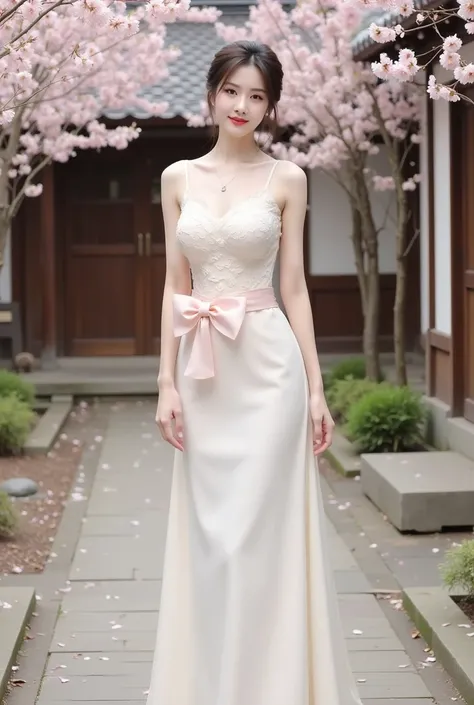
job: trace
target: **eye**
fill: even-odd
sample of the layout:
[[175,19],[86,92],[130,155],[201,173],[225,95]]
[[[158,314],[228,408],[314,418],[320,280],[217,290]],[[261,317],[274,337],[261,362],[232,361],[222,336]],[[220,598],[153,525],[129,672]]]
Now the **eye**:
[[259,100],[263,100],[263,97],[259,94],[254,94],[253,98],[254,97],[257,98]]
[[225,89],[224,89],[227,94],[230,94],[235,93],[235,90],[231,88],[227,88]]

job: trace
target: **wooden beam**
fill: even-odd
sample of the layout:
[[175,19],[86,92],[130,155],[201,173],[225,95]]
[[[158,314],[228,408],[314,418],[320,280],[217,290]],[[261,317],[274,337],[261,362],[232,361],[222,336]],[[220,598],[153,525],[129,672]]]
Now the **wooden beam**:
[[468,200],[466,188],[467,184],[468,164],[466,160],[472,160],[470,146],[473,142],[467,131],[472,129],[472,122],[469,118],[469,109],[463,101],[459,104],[449,103],[450,109],[450,164],[451,180],[450,197],[451,207],[450,211],[451,260],[450,264],[451,286],[451,329],[452,347],[450,360],[452,388],[451,409],[453,416],[462,416],[464,405],[464,375],[465,371],[464,318],[464,257],[465,235],[467,225],[466,220],[469,216]]
[[[425,93],[427,113],[426,130],[427,132],[426,139],[428,154],[428,249],[428,270],[429,274],[428,278],[429,282],[428,290],[429,300],[429,311],[428,330],[435,329],[435,279],[436,275],[435,266],[435,218],[434,195],[434,112],[433,100]],[[432,397],[435,393],[435,371],[434,369],[435,359],[431,349],[430,340],[428,335],[428,344],[426,352],[426,367],[427,389],[428,395]]]
[[57,334],[56,287],[56,263],[55,230],[54,177],[53,165],[49,165],[43,169],[42,175],[43,191],[41,197],[41,241],[43,300],[43,335],[42,364],[44,368],[53,368],[57,366]]

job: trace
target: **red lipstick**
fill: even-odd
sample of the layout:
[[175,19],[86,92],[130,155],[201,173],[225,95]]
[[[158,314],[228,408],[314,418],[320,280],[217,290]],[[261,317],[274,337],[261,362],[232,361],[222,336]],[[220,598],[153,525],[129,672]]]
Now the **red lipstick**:
[[232,123],[238,126],[241,126],[247,123],[249,121],[242,119],[233,117],[229,117]]

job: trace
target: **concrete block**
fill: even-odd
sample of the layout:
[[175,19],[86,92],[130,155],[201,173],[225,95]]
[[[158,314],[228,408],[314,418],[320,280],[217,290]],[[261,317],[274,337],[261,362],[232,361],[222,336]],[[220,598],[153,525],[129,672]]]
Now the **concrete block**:
[[466,703],[474,704],[474,640],[467,635],[473,630],[459,627],[458,625],[471,623],[446,590],[438,587],[425,587],[423,588],[411,588],[403,590],[403,603],[406,610],[440,663],[452,679],[454,685],[460,693]]
[[361,456],[361,486],[364,493],[388,518],[393,525],[401,531],[435,532],[445,527],[474,526],[474,463],[468,459],[453,451],[436,451],[434,452],[414,452],[394,454],[365,454]]
[[426,426],[426,442],[440,450],[449,450],[447,428],[447,421],[450,416],[450,407],[439,399],[434,397],[423,397],[423,402],[428,412],[428,418]]
[[0,587],[0,703],[3,700],[11,674],[11,669],[15,662],[23,643],[24,634],[35,605],[35,590],[30,587]]
[[453,418],[449,418],[446,423],[449,448],[462,454],[474,461],[474,424],[469,422],[463,418],[455,417]]
[[54,443],[72,408],[72,397],[69,398],[52,401],[46,412],[41,416],[38,423],[29,436],[24,447],[24,452],[29,455],[47,453]]
[[352,477],[360,475],[360,458],[353,444],[344,436],[336,430],[334,434],[333,441],[331,447],[327,450],[325,454],[334,468],[343,475],[347,477]]

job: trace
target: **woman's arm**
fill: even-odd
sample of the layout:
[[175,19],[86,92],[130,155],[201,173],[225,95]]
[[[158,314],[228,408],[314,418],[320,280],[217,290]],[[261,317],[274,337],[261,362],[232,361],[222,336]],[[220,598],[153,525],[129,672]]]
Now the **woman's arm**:
[[300,347],[304,361],[309,386],[311,410],[314,427],[314,441],[318,453],[323,452],[331,443],[334,424],[325,400],[321,371],[316,346],[312,311],[304,273],[304,258],[303,241],[307,202],[307,180],[304,171],[292,162],[284,162],[285,166],[282,170],[282,185],[285,195],[285,203],[282,214],[282,234],[280,246],[280,291],[290,324]]
[[174,293],[191,294],[191,280],[189,263],[179,249],[176,239],[176,228],[180,212],[180,207],[179,203],[184,181],[183,162],[176,162],[165,169],[162,174],[161,181],[161,195],[165,234],[166,262],[166,271],[162,306],[161,329],[161,341],[160,364],[158,378],[159,390],[175,386],[174,375],[179,339],[173,336],[172,298]]
[[162,307],[160,364],[158,378],[159,395],[156,416],[156,421],[163,439],[182,452],[184,448],[183,429],[183,416],[180,398],[175,385],[175,370],[179,339],[174,336],[173,323],[172,297],[174,293],[191,294],[191,275],[188,261],[180,251],[176,239],[176,228],[180,212],[180,196],[184,182],[183,162],[177,162],[163,171],[161,180],[162,188],[162,204],[165,232],[166,262],[166,272]]

